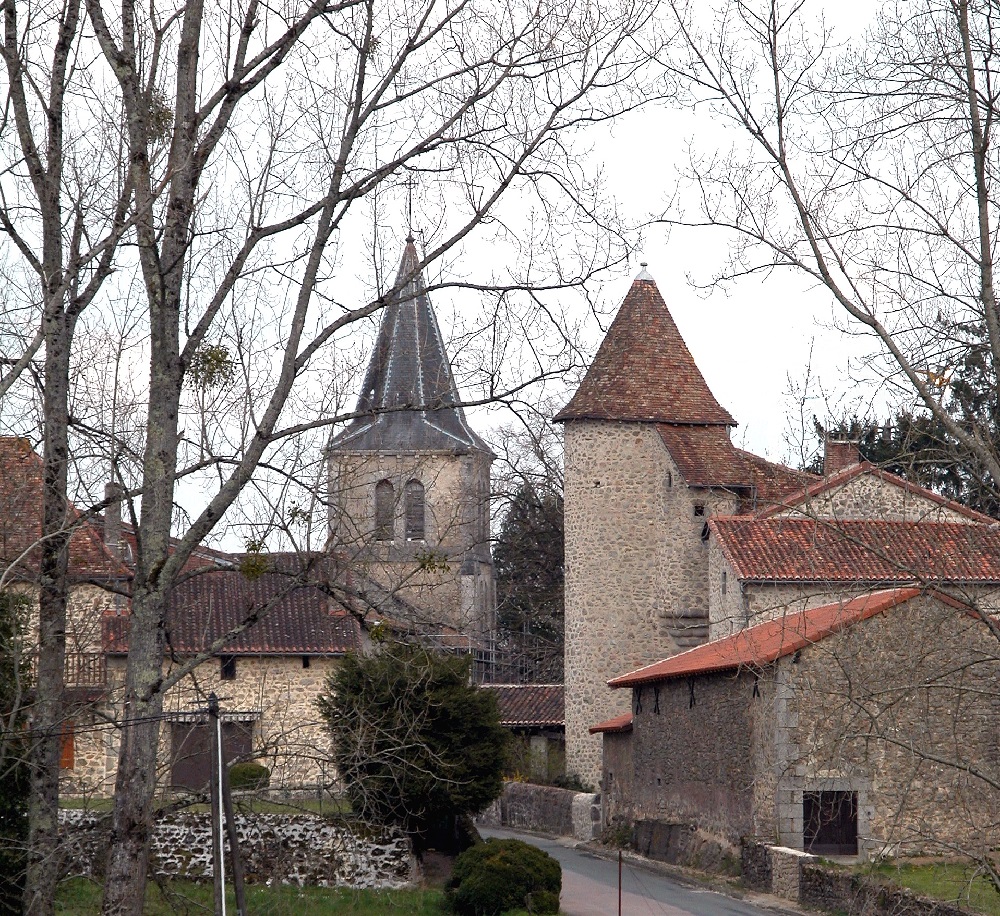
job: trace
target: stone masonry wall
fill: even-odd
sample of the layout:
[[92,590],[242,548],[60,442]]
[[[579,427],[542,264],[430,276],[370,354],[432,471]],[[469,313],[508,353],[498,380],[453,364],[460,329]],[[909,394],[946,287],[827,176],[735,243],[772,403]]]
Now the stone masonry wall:
[[736,842],[744,834],[755,831],[750,790],[754,774],[752,748],[754,704],[761,702],[754,696],[754,677],[749,671],[733,675],[675,679],[632,691],[634,716],[631,737],[631,791],[623,796],[610,792],[609,823],[617,819],[669,823],[689,823]]
[[957,849],[974,852],[990,848],[1000,816],[1000,794],[974,775],[976,766],[994,772],[1000,763],[1000,667],[995,640],[980,621],[925,595],[822,641],[779,663],[789,694],[789,712],[795,714],[796,754],[790,755],[778,780],[777,816],[782,817],[782,792],[790,815],[798,812],[797,830],[781,837],[782,844],[801,848],[802,791],[856,791],[858,795],[858,829],[861,854],[940,854]]
[[478,822],[492,826],[502,826],[570,837],[583,841],[588,841],[599,837],[601,824],[601,795],[592,793],[581,793],[554,787],[507,781],[500,798],[477,818]]
[[[300,656],[287,657],[237,657],[235,680],[222,680],[219,658],[209,659],[169,691],[164,702],[165,719],[160,729],[159,780],[166,788],[175,756],[172,729],[173,723],[194,723],[200,716],[197,710],[206,708],[209,693],[216,692],[225,718],[250,724],[253,758],[271,769],[271,788],[277,790],[329,786],[336,777],[330,758],[330,741],[315,704],[339,661],[335,658],[313,657],[305,669]],[[64,786],[70,794],[107,796],[113,793],[120,736],[103,718],[91,716],[75,728],[76,766],[72,772],[63,770]],[[125,658],[115,657],[108,660],[108,689],[102,708],[113,716],[121,701]]]
[[[385,588],[423,611],[423,629],[450,627],[475,634],[487,634],[493,626],[495,588],[489,554],[489,456],[484,454],[416,453],[389,455],[337,452],[330,455],[330,524],[338,539],[338,548],[352,557],[354,565]],[[425,538],[417,541],[405,540],[404,489],[407,480],[419,480],[425,488]],[[397,502],[391,540],[375,540],[374,486],[383,479],[392,483]],[[463,573],[463,561],[470,550],[476,559],[474,575]]]
[[[311,815],[237,815],[236,824],[242,862],[248,883],[268,883],[365,888],[397,888],[411,884],[415,877],[415,865],[409,840],[394,832],[364,838],[347,827]],[[209,880],[213,877],[211,820],[208,814],[183,813],[159,818],[153,829],[150,854],[150,874],[157,877]],[[95,877],[103,873],[108,831],[107,820],[83,811],[60,811],[62,834],[69,848],[67,858],[74,876]]]
[[605,686],[610,678],[677,652],[677,643],[671,631],[677,609],[707,612],[706,593],[696,552],[704,549],[694,525],[692,499],[653,425],[575,420],[565,424],[565,568],[566,572],[565,659],[567,771],[596,786],[601,772],[601,738],[587,734],[590,726],[628,710],[628,697]]
[[973,522],[969,517],[922,495],[869,474],[863,474],[846,481],[843,485],[814,496],[807,501],[775,515],[782,516],[820,518],[859,519],[869,518],[910,521]]

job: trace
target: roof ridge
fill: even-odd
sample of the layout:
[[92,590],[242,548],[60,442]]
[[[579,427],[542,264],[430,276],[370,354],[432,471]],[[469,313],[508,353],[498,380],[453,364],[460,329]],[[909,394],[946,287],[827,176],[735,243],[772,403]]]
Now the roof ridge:
[[[608,687],[638,687],[648,683],[700,673],[723,671],[768,664],[908,601],[924,593],[925,589],[909,586],[869,592],[847,601],[839,601],[770,619],[726,637],[691,649],[609,680]],[[927,590],[935,598],[939,597],[935,590]]]
[[758,517],[765,518],[796,507],[818,495],[822,494],[866,473],[874,474],[882,480],[916,495],[920,495],[973,521],[984,524],[997,524],[998,520],[904,478],[865,460],[845,468],[830,476],[819,480],[783,501],[760,511]]

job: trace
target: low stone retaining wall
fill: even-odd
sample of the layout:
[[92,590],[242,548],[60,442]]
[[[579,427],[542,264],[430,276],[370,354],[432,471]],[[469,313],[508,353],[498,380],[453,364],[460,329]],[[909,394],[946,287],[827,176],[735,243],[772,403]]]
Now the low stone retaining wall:
[[752,888],[768,892],[808,907],[858,916],[968,916],[968,912],[958,907],[918,896],[904,889],[887,885],[866,876],[838,870],[822,864],[816,857],[797,850],[747,840],[743,844],[742,855],[742,874],[744,884]]
[[601,798],[599,794],[574,792],[569,790],[518,782],[506,782],[501,797],[476,819],[480,823],[489,826],[502,826],[570,837],[587,842],[598,837],[601,829]]
[[[415,864],[408,838],[395,832],[365,839],[347,828],[314,815],[243,815],[236,818],[241,855],[248,882],[367,888],[394,888],[406,886],[415,880]],[[211,822],[209,814],[182,813],[159,819],[154,829],[151,847],[150,873],[156,876],[204,880],[213,877],[211,858]],[[108,830],[107,819],[87,812],[68,810],[60,811],[60,820],[72,875],[99,876],[103,872]]]

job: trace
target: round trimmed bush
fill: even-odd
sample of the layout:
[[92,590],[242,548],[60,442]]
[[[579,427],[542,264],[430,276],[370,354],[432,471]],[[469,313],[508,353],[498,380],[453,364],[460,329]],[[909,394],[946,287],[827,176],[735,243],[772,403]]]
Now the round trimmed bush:
[[235,791],[264,789],[269,786],[270,770],[264,765],[254,762],[243,762],[232,765],[229,769],[230,788]]
[[446,890],[447,900],[452,911],[463,916],[495,916],[508,910],[522,908],[532,913],[553,914],[558,912],[561,883],[561,867],[555,859],[535,846],[513,839],[490,839],[468,849],[457,857]]

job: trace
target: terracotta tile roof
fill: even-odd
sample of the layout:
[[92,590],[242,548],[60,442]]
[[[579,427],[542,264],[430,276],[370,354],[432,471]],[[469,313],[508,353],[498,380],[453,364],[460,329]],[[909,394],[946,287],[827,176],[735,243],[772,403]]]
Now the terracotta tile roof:
[[583,381],[571,400],[556,416],[555,420],[590,419],[621,420],[683,424],[735,425],[735,420],[715,399],[686,346],[654,282],[641,276],[634,281],[606,335]]
[[879,468],[867,461],[854,464],[828,477],[823,478],[804,488],[787,495],[777,504],[759,513],[763,517],[786,511],[806,503],[814,498],[842,486],[855,478],[868,474],[968,518],[972,521],[988,524],[995,524],[997,520]]
[[732,636],[703,645],[613,679],[607,683],[613,688],[633,687],[668,679],[749,667],[760,667],[815,643],[841,630],[902,604],[922,593],[918,588],[902,588],[870,593],[844,603],[834,603],[771,620],[743,630]]
[[783,465],[771,462],[750,452],[740,449],[735,449],[742,461],[754,489],[756,502],[748,508],[752,510],[782,501],[812,485],[819,480],[815,475],[789,468]]
[[[174,589],[167,617],[167,631],[170,650],[179,655],[189,655],[204,651],[211,643],[232,630],[252,614],[266,611],[259,621],[217,650],[218,654],[245,655],[335,655],[359,649],[360,629],[356,619],[315,585],[306,584],[290,573],[291,563],[282,563],[283,555],[266,555],[272,570],[251,580],[237,570],[216,570],[191,576]],[[105,649],[113,654],[127,651],[128,617],[105,618]]]
[[501,716],[501,724],[508,727],[563,727],[565,723],[564,700],[564,685],[510,685],[484,684],[482,688],[492,692],[496,695]]
[[[30,579],[34,577],[39,559],[37,544],[41,534],[41,515],[43,484],[43,462],[25,438],[0,437],[0,574],[10,565],[16,563],[19,577]],[[98,527],[90,522],[80,522],[81,515],[71,503],[68,510],[69,523],[79,522],[70,539],[69,575],[71,580],[121,580],[130,576],[129,570],[105,548]]]
[[658,424],[657,429],[664,444],[677,465],[687,485],[703,487],[750,488],[751,484],[751,474],[739,451],[731,444],[728,426],[707,426]]
[[873,520],[846,520],[736,516],[710,518],[709,527],[738,578],[749,581],[787,581],[884,583],[901,582],[1000,582],[1000,527],[951,522],[904,522]]
[[626,713],[590,727],[588,731],[592,734],[603,733],[626,733],[632,731],[633,723],[633,717],[632,713]]

